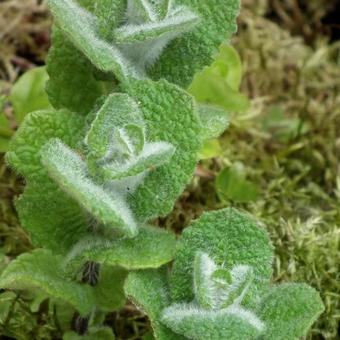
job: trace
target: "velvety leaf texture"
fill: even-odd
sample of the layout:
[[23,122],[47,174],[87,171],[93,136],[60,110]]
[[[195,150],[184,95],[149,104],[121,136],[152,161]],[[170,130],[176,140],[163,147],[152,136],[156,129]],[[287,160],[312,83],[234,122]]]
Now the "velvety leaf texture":
[[296,340],[306,335],[308,330],[324,310],[322,301],[318,292],[306,284],[301,284],[290,283],[280,285],[271,289],[267,295],[265,295],[258,310],[258,314],[266,323],[266,331],[262,338],[266,340]]
[[224,268],[230,268],[236,265],[248,265],[254,268],[255,279],[251,289],[254,293],[269,282],[272,272],[272,265],[273,251],[267,234],[251,216],[231,208],[205,213],[189,227],[185,229],[179,242],[178,243],[172,275],[170,280],[172,297],[176,301],[190,301],[194,298],[192,276],[193,278],[193,265],[195,256],[198,250],[206,253],[214,259],[218,265],[224,264]]
[[125,15],[127,3],[127,0],[101,0],[96,2],[95,7],[93,12],[97,16],[98,20],[99,34],[101,38],[110,40],[113,34],[113,30],[119,25],[121,24]]
[[114,197],[110,195],[100,186],[98,185],[88,176],[86,163],[73,151],[57,139],[53,139],[41,149],[42,161],[47,169],[49,174],[60,186],[65,191],[96,219],[101,223],[110,228],[114,229],[121,234],[131,237],[137,235],[137,225],[127,205],[118,195]]
[[214,301],[217,294],[220,295],[218,290],[211,278],[213,274],[217,269],[217,267],[213,261],[204,253],[198,252],[195,257],[194,268],[194,273],[193,277],[195,297],[198,304],[202,307],[209,309],[215,305]]
[[128,43],[148,41],[164,36],[168,34],[173,34],[184,32],[191,29],[198,21],[198,17],[194,13],[187,11],[186,15],[179,13],[177,16],[173,17],[166,18],[159,23],[153,23],[145,24],[140,27],[136,25],[129,25],[123,26],[117,30],[116,35],[118,42],[124,42]]
[[169,163],[150,172],[134,194],[129,197],[129,201],[131,204],[136,216],[145,220],[168,214],[171,210],[175,201],[180,195],[191,178],[193,174],[197,160],[197,154],[200,149],[201,143],[199,135],[200,131],[200,126],[192,98],[180,88],[165,81],[154,82],[149,80],[143,81],[132,81],[127,85],[126,90],[140,105],[146,126],[147,136],[150,141],[155,142],[160,141],[167,142],[174,146],[176,150]]
[[96,68],[106,73],[111,72],[120,80],[124,80],[127,75],[132,75],[138,78],[141,76],[136,70],[129,60],[125,58],[121,51],[114,45],[100,38],[98,31],[98,18],[91,13],[85,10],[75,2],[71,0],[49,0],[48,4],[57,25],[72,42],[91,62]]
[[201,134],[203,139],[211,139],[219,137],[227,128],[229,125],[229,114],[225,110],[209,105],[199,105],[199,115],[202,127],[202,131]]
[[173,258],[175,250],[176,242],[174,234],[158,228],[150,227],[142,227],[136,237],[131,239],[115,239],[111,240],[107,238],[103,238],[92,236],[79,241],[70,252],[68,256],[67,261],[71,263],[76,262],[92,261],[108,265],[118,265],[127,269],[132,270],[150,268],[157,268],[166,263],[170,262]]
[[220,340],[224,339],[233,340],[249,340],[256,339],[261,333],[263,328],[263,324],[249,312],[240,312],[238,307],[229,310],[211,311],[207,311],[195,308],[195,306],[186,305],[182,305],[174,305],[166,309],[165,310],[162,316],[162,321],[175,332],[182,334],[188,339],[203,340]]
[[0,281],[0,287],[11,289],[25,289],[33,287],[37,287],[43,290],[48,294],[52,296],[63,300],[71,304],[84,315],[88,314],[92,309],[95,304],[94,297],[90,286],[72,281],[67,279],[62,268],[62,258],[54,256],[48,251],[39,249],[29,254],[22,254],[8,266],[2,274]]
[[[151,10],[141,14],[143,6],[136,0],[136,5],[128,5],[125,17],[124,12],[125,2],[114,1],[105,11],[93,5],[92,13],[86,12],[72,0],[49,0],[48,4],[54,16],[56,23],[63,32],[82,53],[100,70],[113,73],[119,80],[124,81],[127,75],[131,75],[137,78],[145,77],[145,69],[149,65],[154,64],[149,70],[150,76],[154,79],[166,79],[173,83],[186,87],[191,83],[194,73],[211,63],[213,57],[222,41],[229,38],[236,30],[236,18],[239,12],[239,0],[217,0],[206,2],[195,0],[182,0],[178,7],[174,7],[174,3],[167,7],[168,13],[163,17],[153,18],[152,13],[157,11]],[[152,3],[145,7],[157,7],[157,4]],[[120,26],[126,17],[128,24]]]
[[103,105],[97,113],[96,117],[92,123],[86,137],[86,143],[89,147],[89,151],[97,158],[101,158],[105,156],[110,145],[113,132],[115,128],[122,128],[128,124],[135,124],[142,127],[144,124],[142,114],[139,107],[135,101],[126,94],[114,93],[107,97]]
[[174,333],[160,322],[162,310],[170,304],[170,297],[168,285],[166,268],[162,268],[157,270],[151,270],[132,272],[129,274],[125,284],[125,293],[139,308],[147,314],[150,319],[156,340],[184,340],[185,338],[180,335]]
[[69,40],[57,27],[54,26],[51,39],[52,43],[47,60],[47,71],[49,75],[49,79],[46,89],[51,103],[57,109],[66,108],[72,111],[80,113],[84,115],[88,113],[92,108],[97,98],[104,93],[103,85],[94,78],[94,67],[90,62]]
[[10,151],[7,155],[7,162],[29,181],[43,182],[47,177],[47,170],[42,166],[40,158],[40,148],[52,138],[58,138],[71,147],[77,148],[83,137],[84,129],[84,123],[83,118],[74,113],[64,110],[57,111],[51,110],[33,112],[28,115],[23,123],[20,127],[12,141],[10,147]]
[[55,185],[51,183],[50,185],[42,185],[29,183],[26,187],[24,192],[16,202],[16,206],[20,219],[22,225],[31,237],[34,246],[51,249],[54,253],[66,255],[78,240],[88,235],[88,229],[89,221],[87,216],[77,203],[75,202]]
[[93,288],[96,302],[96,304],[101,311],[106,312],[112,312],[113,310],[117,310],[123,307],[126,301],[123,287],[127,274],[127,273],[124,269],[117,267],[106,266],[102,266],[100,269],[99,280],[95,287]]
[[[322,300],[315,290],[303,284],[284,284],[270,288],[273,252],[269,237],[261,224],[247,214],[232,208],[206,213],[185,229],[177,242],[174,232],[150,226],[150,221],[168,214],[193,176],[203,141],[210,142],[203,151],[207,154],[219,153],[218,137],[229,124],[227,112],[246,110],[249,102],[239,91],[242,71],[241,62],[236,51],[224,44],[217,55],[218,47],[236,31],[236,21],[240,5],[238,0],[46,0],[55,22],[52,35],[52,45],[47,62],[49,101],[55,109],[33,112],[27,116],[10,144],[7,161],[27,182],[25,190],[16,203],[21,223],[38,249],[18,256],[1,273],[0,288],[25,290],[32,288],[41,290],[30,305],[32,312],[37,314],[43,300],[50,296],[49,308],[61,316],[60,330],[69,330],[70,315],[77,311],[83,317],[89,318],[89,327],[82,336],[70,330],[63,335],[64,340],[111,340],[115,338],[111,328],[95,326],[105,320],[105,314],[123,308],[127,297],[148,315],[156,340],[254,340],[296,340],[303,336],[323,310]],[[44,105],[50,105],[41,86],[46,80],[46,73],[38,73],[38,85],[29,92],[22,84],[12,92],[12,99],[24,99],[20,105],[13,103],[19,122],[27,112],[26,101],[32,93]],[[252,188],[242,175],[235,188],[230,186],[231,176],[225,179],[225,195],[239,201],[242,190]],[[0,131],[5,142],[12,134],[6,126]],[[174,260],[171,266],[163,266]]]
[[164,78],[173,83],[186,87],[190,84],[195,73],[200,70],[205,66],[210,65],[213,59],[213,55],[217,52],[220,44],[231,36],[237,30],[236,19],[238,15],[240,4],[239,0],[211,0],[207,1],[197,0],[184,0],[179,3],[186,6],[199,16],[200,21],[191,32],[187,33],[173,41],[165,50],[158,61],[149,71],[154,79]]

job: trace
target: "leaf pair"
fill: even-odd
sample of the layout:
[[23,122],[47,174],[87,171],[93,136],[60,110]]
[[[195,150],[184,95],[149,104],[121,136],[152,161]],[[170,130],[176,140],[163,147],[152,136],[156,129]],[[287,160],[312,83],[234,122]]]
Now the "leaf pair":
[[[125,199],[127,188],[132,194],[149,171],[169,162],[174,152],[172,145],[164,142],[150,143],[145,140],[144,122],[138,107],[129,96],[122,94],[113,94],[108,97],[96,116],[85,139],[91,157],[89,163],[59,140],[53,138],[41,149],[42,162],[52,179],[86,211],[101,224],[113,229],[119,233],[129,237],[137,236],[137,222]],[[142,175],[137,181],[135,177]],[[126,188],[122,188],[121,180]],[[102,181],[96,178],[102,176]],[[134,121],[130,116],[135,116]]]
[[[74,243],[73,239],[82,238],[91,224],[91,215],[98,222],[126,235],[135,236],[137,231],[137,223],[168,213],[171,209],[174,201],[182,191],[194,171],[197,153],[200,147],[198,132],[199,124],[194,112],[192,100],[185,92],[166,82],[141,81],[127,87],[127,91],[139,101],[139,105],[127,94],[115,94],[108,96],[91,124],[84,143],[86,120],[82,117],[67,111],[44,111],[31,114],[19,130],[13,142],[7,160],[29,181],[29,186],[18,204],[19,213],[24,225],[32,234],[33,240],[37,240],[39,245],[60,249],[67,248]],[[56,240],[50,239],[49,235],[44,236],[47,220]],[[50,181],[51,177],[70,198],[68,198]],[[113,146],[112,142],[115,131],[120,131]],[[68,230],[72,235],[71,239],[67,237]],[[107,156],[112,153],[112,161]],[[121,158],[121,163],[113,160]],[[34,215],[29,211],[34,207]],[[50,203],[43,200],[44,195]]]
[[41,151],[42,157],[42,161],[50,176],[56,183],[86,211],[101,224],[116,231],[131,238],[137,234],[137,224],[129,208],[125,202],[121,197],[112,195],[89,177],[86,163],[73,151],[62,143],[61,141],[52,139],[49,143],[44,146]]
[[[178,244],[173,269],[169,277],[163,270],[131,273],[125,285],[125,291],[137,305],[149,314],[153,327],[156,339],[233,339],[297,339],[306,334],[307,330],[323,310],[323,305],[318,293],[313,289],[303,284],[286,284],[270,288],[272,249],[267,235],[252,218],[233,209],[225,209],[219,211],[205,214],[186,229]],[[162,297],[160,301],[152,298],[150,291]],[[218,264],[214,263],[206,253],[214,257]]]
[[117,44],[127,58],[132,61],[141,74],[145,73],[148,67],[154,64],[159,58],[166,46],[173,40],[185,33],[194,29],[199,21],[199,17],[187,7],[176,5],[174,1],[160,1],[156,2],[147,0],[128,0],[127,11],[127,23],[117,29],[114,33]]
[[[155,80],[166,79],[185,88],[190,84],[195,73],[211,63],[213,56],[221,42],[229,38],[236,30],[236,20],[239,10],[239,0],[217,0],[206,2],[191,0],[182,1],[178,4],[171,0],[158,1],[142,0],[116,0],[91,2],[79,0],[79,5],[72,0],[49,0],[48,4],[54,16],[56,25],[52,38],[52,46],[48,59],[48,72],[50,76],[48,91],[52,105],[57,108],[66,108],[85,114],[90,111],[98,97],[111,89],[115,78],[123,82],[132,78],[143,78],[147,76]],[[106,80],[106,83],[99,80]]]
[[233,267],[231,271],[217,266],[208,254],[198,252],[195,258],[194,267],[194,281],[195,301],[197,301],[198,305],[207,310],[213,310],[225,308],[235,303],[240,304],[244,298],[252,282],[253,276],[252,268],[248,266],[240,265]]
[[[141,111],[137,104],[127,95],[121,94],[114,94],[109,96],[102,107],[97,114],[95,119],[90,128],[85,140],[89,151],[89,158],[88,163],[90,173],[94,176],[102,177],[103,182],[108,182],[138,175],[146,175],[149,171],[169,162],[175,150],[171,144],[164,142],[147,142],[145,125]],[[131,187],[129,192],[133,192]]]
[[236,265],[230,272],[223,268],[219,268],[207,254],[203,253],[197,253],[194,265],[194,278],[195,300],[191,303],[184,303],[172,305],[164,310],[162,314],[162,322],[177,333],[184,335],[189,338],[201,339],[205,338],[214,339],[226,338],[231,339],[239,337],[243,339],[250,338],[254,338],[261,334],[264,329],[265,325],[252,311],[245,308],[242,305],[243,300],[252,282],[252,268],[248,266]]
[[[74,44],[91,62],[98,70],[115,75],[119,80],[124,81],[128,77],[143,78],[145,74],[145,65],[150,64],[157,60],[164,47],[174,38],[193,27],[198,19],[196,15],[183,6],[174,6],[173,1],[155,6],[150,2],[142,0],[128,1],[127,18],[127,23],[118,28],[113,27],[112,35],[104,39],[101,35],[100,24],[101,18],[96,15],[101,13],[92,13],[86,10],[72,0],[49,0],[48,5],[58,25]],[[161,11],[165,12],[163,16],[157,16]],[[107,41],[111,39],[112,43]]]

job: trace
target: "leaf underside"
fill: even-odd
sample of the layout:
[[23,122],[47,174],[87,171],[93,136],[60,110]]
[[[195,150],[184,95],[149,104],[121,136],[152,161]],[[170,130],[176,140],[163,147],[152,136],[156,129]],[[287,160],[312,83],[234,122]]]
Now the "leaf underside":
[[256,324],[249,323],[249,316],[246,314],[239,314],[235,312],[232,313],[226,310],[216,311],[206,311],[190,305],[178,304],[168,308],[163,312],[162,321],[175,332],[182,334],[188,339],[207,340],[205,339],[218,340],[224,339],[237,340],[241,339],[246,340],[256,339],[262,333],[256,326]]
[[111,240],[106,238],[91,236],[79,241],[73,248],[68,255],[67,261],[71,264],[76,263],[90,261],[108,265],[118,265],[127,269],[132,270],[152,268],[157,268],[164,264],[170,262],[173,258],[176,244],[175,235],[159,228],[149,227],[141,227],[137,236],[131,239],[115,239]]
[[127,273],[123,268],[102,266],[100,270],[99,280],[96,286],[92,287],[86,284],[74,281],[70,275],[65,271],[65,266],[64,259],[60,256],[53,255],[50,251],[42,249],[37,249],[32,252],[21,255],[11,262],[2,274],[0,280],[0,287],[10,289],[20,289],[39,288],[52,297],[66,302],[70,304],[84,316],[88,315],[95,307],[104,312],[109,312],[121,308],[125,302],[125,298],[123,290],[123,286]]
[[127,236],[132,237],[137,234],[137,226],[129,209],[124,200],[118,197],[113,197],[100,186],[95,183],[88,175],[86,163],[73,151],[57,139],[53,139],[42,148],[41,154],[42,156],[42,161],[48,171],[50,176],[59,184],[63,191],[67,193],[95,218],[106,226],[115,230]]
[[81,314],[86,315],[90,312],[95,304],[95,300],[92,292],[90,286],[72,281],[65,278],[65,274],[62,268],[62,258],[54,256],[48,251],[40,249],[21,255],[8,266],[2,274],[0,281],[1,288],[16,289],[26,289],[34,287],[40,288],[53,297],[64,300],[74,306]]

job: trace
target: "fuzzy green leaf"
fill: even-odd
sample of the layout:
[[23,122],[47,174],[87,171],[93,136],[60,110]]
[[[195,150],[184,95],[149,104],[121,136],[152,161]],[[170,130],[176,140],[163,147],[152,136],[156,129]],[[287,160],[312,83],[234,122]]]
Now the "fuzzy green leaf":
[[63,192],[54,184],[44,185],[30,183],[26,186],[24,194],[16,201],[16,206],[20,219],[22,225],[29,234],[33,243],[36,247],[42,247],[50,249],[55,253],[65,255],[76,242],[87,235],[90,222],[82,208],[67,195]]
[[217,291],[216,287],[212,281],[212,276],[217,269],[218,268],[212,259],[210,259],[208,255],[204,253],[198,252],[195,257],[194,264],[194,278],[193,276],[195,297],[199,305],[204,308],[209,309],[213,308],[215,304],[215,298]]
[[143,128],[143,127],[133,124],[127,124],[121,129],[117,129],[118,134],[121,141],[123,141],[126,147],[126,151],[133,156],[137,156],[144,149],[145,143],[145,132]]
[[236,302],[240,304],[245,296],[251,285],[254,279],[252,267],[241,265],[236,265],[231,271],[232,283],[229,289],[227,298],[223,302],[223,306],[226,307]]
[[138,24],[148,22],[158,22],[164,20],[170,14],[169,10],[173,9],[171,5],[171,0],[159,0],[155,1],[151,0],[128,0],[127,13],[128,22],[134,24]]
[[95,183],[88,175],[86,163],[78,155],[59,140],[53,138],[41,149],[42,161],[49,174],[60,186],[63,190],[67,193],[95,218],[106,226],[111,228],[129,237],[134,237],[137,233],[137,226],[129,209],[124,200],[117,195],[113,197],[100,186]]
[[199,17],[187,7],[175,4],[174,2],[164,1],[151,2],[148,0],[129,0],[127,10],[126,23],[118,28],[115,32],[114,37],[120,49],[127,58],[133,63],[135,67],[143,72],[151,65],[157,62],[165,47],[173,40],[185,34],[189,31],[193,30],[199,21]]
[[128,0],[127,3],[127,9],[126,14],[127,22],[131,23],[132,24],[139,24],[145,22],[151,21],[153,18],[152,19],[153,10],[151,14],[150,12],[150,6],[152,6],[148,0],[147,1],[139,0],[134,1],[132,0]]
[[202,131],[201,134],[203,139],[211,139],[219,137],[227,128],[229,125],[229,114],[225,110],[209,105],[199,105],[199,115],[202,127]]
[[169,163],[175,151],[174,147],[171,144],[163,142],[159,142],[157,143],[147,143],[145,147],[141,153],[137,156],[126,162],[125,164],[119,165],[115,162],[110,163],[103,165],[103,170],[106,174],[105,179],[111,179],[111,180],[134,176],[141,174],[147,173],[162,165]]
[[49,75],[49,79],[46,90],[49,96],[51,104],[57,109],[66,108],[74,112],[78,112],[84,115],[91,111],[97,98],[104,93],[103,85],[95,79],[94,74],[95,69],[88,59],[77,49],[63,33],[60,29],[54,26],[51,39],[52,43],[47,60],[47,71]]
[[296,284],[283,284],[273,288],[269,292],[262,300],[261,305],[258,310],[259,316],[263,319],[267,326],[263,339],[269,340],[273,339],[278,340],[296,340],[304,336],[318,317],[324,310],[324,306],[318,292],[306,284]]
[[273,251],[267,234],[251,216],[233,209],[229,208],[214,212],[206,213],[189,227],[185,229],[178,244],[170,283],[171,287],[172,296],[175,301],[186,301],[190,302],[194,297],[192,278],[193,276],[193,264],[196,253],[200,251],[207,253],[216,261],[217,265],[224,265],[225,268],[231,268],[239,264],[248,265],[253,268],[255,277],[254,282],[249,292],[251,298],[255,296],[262,287],[269,282],[272,272],[272,265]]
[[71,281],[65,278],[65,273],[62,267],[62,257],[53,256],[48,250],[36,250],[29,254],[27,253],[19,256],[16,260],[12,261],[2,274],[0,278],[0,287],[11,289],[27,289],[32,287],[36,287],[40,288],[53,297],[66,301],[76,308],[82,315],[87,315],[92,309],[95,303],[94,297],[90,287],[83,284]]
[[137,25],[125,25],[120,27],[116,32],[116,38],[118,43],[123,43],[127,44],[131,43],[140,42],[151,41],[158,38],[167,39],[165,38],[168,34],[170,36],[179,35],[184,32],[189,30],[196,25],[199,20],[197,16],[186,8],[179,13],[175,13],[177,15],[168,17],[161,21],[148,23]]
[[100,71],[113,73],[119,80],[124,80],[126,76],[131,75],[138,78],[141,77],[134,68],[117,47],[100,38],[98,33],[99,29],[98,18],[94,15],[84,9],[72,0],[48,0],[48,4],[58,27],[67,35],[72,42]]
[[219,311],[207,311],[197,308],[197,306],[190,304],[177,304],[165,309],[162,315],[162,322],[174,331],[185,336],[186,338],[198,340],[219,340],[223,339],[234,340],[248,340],[255,339],[263,332],[264,325],[252,312],[244,310],[241,306],[235,306]]
[[150,171],[148,175],[129,199],[135,213],[140,219],[150,219],[161,215],[163,216],[170,212],[176,199],[178,198],[193,175],[197,160],[197,156],[201,146],[200,134],[200,125],[195,110],[192,98],[184,91],[176,86],[164,81],[155,82],[147,80],[145,81],[133,81],[126,87],[126,91],[138,102],[143,113],[143,118],[146,125],[147,136],[149,142],[165,142],[171,144],[176,150],[169,163]]
[[195,257],[194,268],[194,287],[195,299],[199,306],[205,309],[219,309],[228,307],[234,304],[241,304],[248,291],[253,280],[253,272],[251,268],[252,267],[241,265],[234,266],[230,272],[226,269],[217,267],[213,260],[207,255],[207,254],[199,252]]
[[159,228],[149,227],[141,227],[137,236],[131,239],[111,239],[91,236],[79,241],[70,252],[66,260],[72,264],[72,262],[78,263],[80,262],[91,261],[108,265],[118,265],[129,270],[152,268],[157,268],[166,263],[170,262],[173,258],[175,250],[176,242],[175,235]]
[[183,87],[189,86],[195,73],[201,70],[203,67],[211,64],[213,56],[222,42],[230,38],[237,28],[236,23],[236,18],[239,12],[239,8],[240,4],[239,0],[212,0],[208,1],[194,0],[183,0],[180,4],[186,6],[192,11],[197,14],[200,19],[199,23],[196,25],[192,31],[174,40],[167,47],[157,63],[150,69],[150,73],[154,79],[164,78]]
[[150,143],[146,142],[144,123],[141,112],[137,104],[128,96],[124,94],[113,94],[108,97],[93,122],[86,138],[86,142],[90,150],[88,162],[90,171],[93,176],[101,175],[103,180],[107,181],[139,175],[169,162],[175,150],[170,144],[164,142]]
[[79,143],[83,138],[84,122],[82,118],[77,115],[66,110],[55,111],[53,110],[35,112],[28,115],[20,127],[12,141],[10,147],[10,151],[7,155],[7,161],[22,175],[28,180],[39,182],[47,180],[47,173],[41,163],[40,152],[41,147],[52,138],[59,138],[72,148],[77,148]]
[[93,288],[95,296],[96,304],[99,309],[104,312],[111,312],[114,310],[118,310],[124,306],[126,300],[123,288],[127,273],[124,269],[117,267],[105,266],[101,266],[100,269],[99,280],[95,287]]
[[16,82],[12,88],[9,98],[12,104],[14,110],[16,121],[19,123],[21,123],[26,115],[31,112],[39,110],[47,109],[51,106],[48,99],[47,95],[45,91],[45,85],[48,78],[45,67],[38,67],[24,73]]
[[167,275],[166,268],[162,268],[157,270],[151,270],[132,272],[129,274],[125,284],[125,292],[135,305],[147,314],[151,322],[155,338],[158,340],[185,340],[182,336],[174,333],[160,322],[162,310],[170,304],[170,298],[169,289],[167,283]]
[[126,9],[126,0],[101,0],[95,2],[94,13],[98,19],[98,26],[99,30],[98,31],[101,38],[108,40],[112,38],[113,32],[115,28],[119,25],[124,17]]
[[96,114],[96,118],[93,121],[86,137],[86,143],[94,157],[99,159],[105,156],[111,146],[111,140],[113,136],[113,132],[115,128],[122,128],[128,124],[134,124],[140,127],[144,127],[143,117],[138,105],[135,101],[126,94],[120,94],[116,93],[108,96],[103,105]]

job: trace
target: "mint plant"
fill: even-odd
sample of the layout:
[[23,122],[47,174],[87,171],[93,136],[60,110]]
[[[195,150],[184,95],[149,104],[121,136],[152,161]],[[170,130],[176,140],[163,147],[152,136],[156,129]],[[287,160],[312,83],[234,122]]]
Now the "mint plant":
[[[111,330],[101,326],[106,313],[121,308],[127,295],[146,311],[152,321],[156,339],[178,339],[182,336],[195,339],[246,336],[251,338],[276,335],[281,323],[273,314],[282,302],[277,294],[268,291],[271,268],[272,251],[267,235],[245,217],[232,210],[208,214],[196,223],[204,227],[186,229],[177,247],[175,234],[151,225],[155,218],[167,215],[193,175],[203,140],[221,135],[227,124],[224,111],[206,103],[202,106],[185,89],[192,81],[195,73],[210,64],[219,45],[235,31],[239,4],[238,0],[219,1],[125,0],[47,0],[55,21],[51,48],[47,62],[48,81],[47,90],[53,109],[33,112],[27,116],[11,143],[6,161],[27,180],[25,191],[16,204],[21,222],[37,249],[12,261],[0,276],[0,287],[12,289],[39,288],[45,295],[72,306],[75,311],[72,330],[66,331],[64,339],[84,339],[113,338]],[[298,286],[300,301],[294,315],[301,323],[291,327],[291,339],[302,334],[323,308],[314,290]],[[176,257],[169,282],[165,266]],[[258,307],[264,299],[268,300],[263,308]]]
[[234,209],[226,209],[205,214],[185,230],[178,243],[173,267],[170,273],[163,268],[156,270],[137,271],[129,274],[125,286],[126,293],[136,305],[146,312],[151,320],[156,339],[297,339],[304,335],[323,310],[323,305],[318,293],[308,285],[296,283],[271,286],[271,282],[273,250],[267,235],[255,220],[249,216]]

